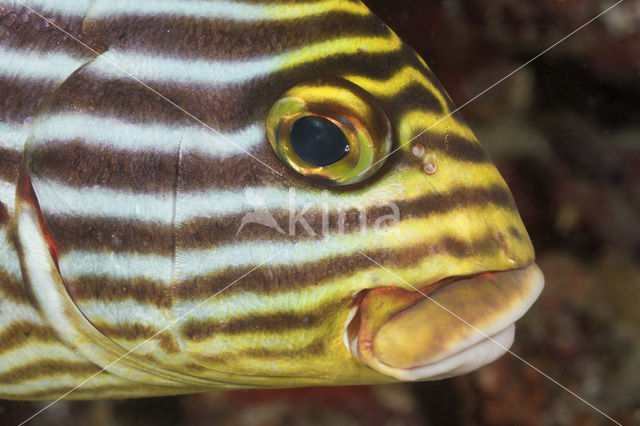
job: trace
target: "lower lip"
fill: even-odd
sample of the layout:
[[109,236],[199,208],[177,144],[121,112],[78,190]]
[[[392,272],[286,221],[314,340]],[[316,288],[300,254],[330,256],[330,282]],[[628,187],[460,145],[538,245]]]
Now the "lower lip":
[[508,352],[513,342],[515,333],[515,324],[511,324],[499,332],[489,336],[477,343],[435,363],[411,368],[406,370],[407,378],[404,380],[419,380],[423,379],[436,380],[467,373],[494,361],[501,356]]

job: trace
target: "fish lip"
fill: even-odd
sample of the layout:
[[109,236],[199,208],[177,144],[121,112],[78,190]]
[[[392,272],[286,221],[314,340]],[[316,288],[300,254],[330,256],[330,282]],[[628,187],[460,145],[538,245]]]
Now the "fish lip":
[[[466,373],[493,361],[507,352],[513,341],[515,329],[515,322],[523,316],[540,294],[544,284],[544,279],[538,267],[533,262],[523,267],[500,271],[486,271],[478,273],[447,277],[415,289],[412,293],[424,296],[419,299],[394,312],[375,332],[366,342],[362,337],[362,329],[355,335],[353,322],[357,319],[359,329],[362,304],[367,295],[361,297],[350,315],[344,338],[345,344],[353,357],[378,372],[401,380],[433,380]],[[426,363],[407,367],[389,364],[382,359],[376,359],[374,345],[374,340],[379,330],[387,324],[400,317],[422,302],[455,283],[486,279],[490,281],[500,281],[504,275],[520,277],[531,282],[521,283],[526,287],[522,298],[515,298],[515,305],[501,310],[499,314],[507,319],[495,321],[496,325],[503,325],[497,329],[490,328],[488,333],[471,325],[477,333],[474,339],[461,340],[462,344],[454,347],[458,350],[444,352],[445,356]],[[369,289],[368,294],[377,289]],[[492,276],[501,273],[500,277]],[[477,338],[480,333],[482,338]]]
[[[352,307],[348,315],[345,328],[343,335],[343,342],[354,358],[358,359],[357,346],[357,334],[353,335],[349,335],[349,328],[357,319],[360,308],[360,304],[367,293],[375,289],[370,288],[359,291],[354,297]],[[436,281],[427,284],[421,287],[415,287],[409,284],[415,290],[410,290],[415,294],[420,294],[426,297],[445,286],[464,279],[471,279],[489,273],[495,273],[503,271],[484,271],[477,273],[456,275],[442,278]],[[403,309],[396,312],[396,314],[400,314],[404,311],[409,309],[421,300],[408,305]]]
[[[423,379],[432,380],[438,380],[470,372],[487,364],[494,361],[509,351],[515,336],[515,322],[509,325],[498,332],[490,335],[468,347],[463,348],[456,352],[439,361],[405,369],[399,369],[394,376],[400,380],[411,381]],[[480,358],[474,356],[480,353],[484,356]]]

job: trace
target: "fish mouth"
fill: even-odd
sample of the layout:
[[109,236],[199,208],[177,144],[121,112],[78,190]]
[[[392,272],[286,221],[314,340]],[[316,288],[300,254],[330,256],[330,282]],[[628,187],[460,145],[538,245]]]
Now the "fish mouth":
[[368,290],[360,296],[350,316],[344,335],[344,342],[354,358],[376,371],[399,380],[432,380],[467,373],[493,361],[508,351],[514,339],[515,322],[524,315],[540,294],[544,286],[544,278],[539,268],[533,263],[525,268],[496,272],[486,272],[474,275],[448,278],[425,286],[415,291],[409,291],[396,287],[384,287]]

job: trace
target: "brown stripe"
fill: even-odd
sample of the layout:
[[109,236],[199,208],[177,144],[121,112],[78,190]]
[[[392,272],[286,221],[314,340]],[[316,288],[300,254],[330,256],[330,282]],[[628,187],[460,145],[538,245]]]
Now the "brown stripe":
[[[52,100],[48,110],[52,114],[68,112],[79,114],[85,112],[90,115],[102,115],[108,117],[114,117],[134,123],[162,123],[166,125],[183,125],[187,123],[185,113],[160,97],[151,90],[123,73],[121,80],[102,80],[89,71],[93,65],[89,64],[76,72],[60,86]],[[202,113],[205,106],[200,103],[202,99],[200,93],[196,94],[182,87],[174,87],[172,91],[163,86],[160,91],[163,95],[167,96],[178,105],[198,117]]]
[[[385,98],[384,102],[385,110],[390,117],[392,123],[398,123],[403,114],[410,110],[421,109],[431,113],[447,115],[440,102],[433,92],[424,87],[423,85],[417,82],[412,82],[391,97]],[[438,88],[439,85],[434,75],[426,72],[420,68],[416,68],[429,80]],[[445,94],[444,89],[440,89],[440,94]],[[449,99],[446,95],[444,99]]]
[[65,279],[65,283],[73,299],[78,302],[84,302],[93,300],[105,304],[112,302],[128,300],[133,300],[145,304],[152,305],[158,308],[165,309],[172,308],[171,290],[152,281],[142,278],[131,279],[127,280],[107,279],[100,277],[87,276],[69,280]]
[[[182,154],[180,164],[180,172],[178,184],[179,191],[185,192],[220,189],[227,190],[239,190],[249,187],[272,185],[282,187],[282,177],[275,174],[273,170],[284,176],[292,176],[284,164],[274,154],[265,137],[261,144],[247,154],[240,154],[222,158],[213,157],[196,151],[187,151]],[[310,184],[306,182],[298,187],[306,188]],[[266,168],[265,164],[271,168]],[[262,162],[258,162],[256,158]]]
[[9,300],[13,302],[24,303],[29,303],[29,298],[25,287],[22,281],[15,279],[7,273],[0,267],[0,292],[5,300]]
[[372,14],[361,16],[340,12],[335,12],[282,22],[273,21],[261,22],[243,22],[226,20],[172,16],[118,16],[85,23],[84,29],[87,34],[100,37],[105,45],[117,45],[119,49],[133,50],[147,53],[198,59],[234,60],[273,55],[289,51],[315,43],[340,37],[388,36],[389,32],[388,28]]
[[39,378],[45,376],[55,376],[60,374],[86,377],[101,371],[97,366],[87,361],[81,362],[64,361],[52,359],[41,359],[36,362],[20,366],[0,374],[0,383],[7,385],[17,384],[25,381]]
[[[370,260],[359,254],[323,259],[302,265],[297,265],[256,268],[252,266],[237,268],[229,268],[219,273],[185,280],[176,284],[174,292],[174,301],[179,300],[200,300],[223,290],[225,295],[245,292],[269,294],[312,286],[328,279],[351,275],[354,271],[370,269],[377,267]],[[481,256],[495,251],[503,243],[500,235],[486,233],[470,243],[450,236],[431,243],[398,249],[384,249],[372,251],[363,251],[366,255],[375,260],[383,266],[392,270],[413,265],[430,256],[445,254],[461,258],[472,256]],[[228,286],[240,277],[244,277],[236,285]]]
[[48,215],[45,220],[47,227],[52,235],[60,254],[77,249],[84,249],[118,253],[125,252],[148,253],[155,253],[161,255],[172,255],[174,246],[173,237],[173,226],[135,220],[128,220],[112,219],[101,217],[85,217]]
[[[289,219],[302,212],[297,210],[292,217],[288,210],[277,210],[269,212],[284,232],[260,224],[248,223],[241,228],[243,219],[249,211],[227,216],[208,218],[200,217],[182,225],[177,229],[176,241],[178,246],[192,249],[214,247],[242,238],[242,241],[288,241],[307,239],[322,239],[329,233],[352,233],[361,230],[363,222],[369,230],[385,217],[394,214],[390,206],[374,206],[366,210],[362,218],[360,210],[353,208],[343,212],[331,211],[326,214],[318,210],[310,210],[302,216],[316,236],[310,235],[300,222],[296,222],[295,232],[289,233]],[[457,188],[445,193],[435,193],[427,194],[414,200],[399,200],[393,203],[398,207],[400,220],[425,218],[431,215],[444,213],[456,209],[491,205],[515,211],[516,207],[511,194],[502,186],[492,186],[487,188]],[[391,221],[385,221],[383,225],[392,225]]]
[[8,206],[6,205],[1,201],[0,202],[0,227],[4,227],[6,223],[7,223],[9,219],[9,215]]
[[[281,173],[288,173],[283,163],[275,157],[265,138],[258,148],[249,152],[224,158],[216,157],[193,150],[182,152],[178,171],[178,153],[166,154],[148,151],[144,152],[113,149],[105,146],[93,146],[85,144],[81,141],[48,141],[39,146],[31,148],[29,169],[38,175],[76,188],[98,186],[137,193],[156,193],[161,192],[173,194],[178,179],[178,191],[192,191],[204,189],[226,189],[231,190],[277,182],[281,186],[281,179],[264,164]],[[14,168],[17,174],[19,162]]]
[[56,27],[48,23],[40,15],[44,16],[69,33],[77,37],[83,38],[85,43],[91,41],[82,36],[82,16],[72,17],[67,17],[39,9],[36,5],[30,5],[31,8],[37,10],[37,14],[29,9],[16,4],[11,6],[3,4],[0,19],[1,38],[3,46],[34,49],[44,52],[59,52],[63,51],[72,54],[86,54],[87,49]]
[[0,179],[10,182],[17,182],[23,154],[22,151],[18,152],[0,147]]
[[516,228],[512,226],[510,226],[508,231],[511,236],[512,237],[519,241],[522,241],[524,238],[520,231]]
[[[180,164],[179,187],[181,191],[192,191],[218,189],[234,190],[256,185],[273,183],[282,186],[281,179],[265,166],[253,158],[257,158],[273,169],[286,176],[290,182],[301,188],[308,188],[308,182],[302,181],[285,167],[281,161],[275,157],[265,138],[260,148],[250,151],[252,158],[245,154],[241,154],[221,159],[193,151],[183,153]],[[441,153],[457,161],[481,164],[491,162],[479,143],[454,135],[440,136],[428,132],[416,139],[416,142],[422,143],[427,152]],[[396,152],[394,156],[406,155],[402,152]]]
[[443,152],[448,156],[456,160],[479,164],[486,163],[490,163],[491,161],[482,147],[477,141],[471,141],[456,135],[448,134],[444,136],[438,135],[433,135],[427,132],[415,139],[415,141],[423,144],[427,152],[432,151],[439,152]]
[[196,341],[201,341],[217,334],[233,335],[251,332],[266,333],[275,333],[290,330],[307,329],[315,327],[327,318],[326,313],[318,312],[311,313],[295,314],[289,313],[278,313],[240,318],[236,318],[227,322],[220,322],[201,320],[191,320],[185,323],[181,328],[181,333],[186,339]]
[[313,341],[304,347],[299,349],[253,349],[242,351],[241,350],[240,355],[256,358],[294,358],[320,356],[325,350],[325,345],[322,339],[318,338]]
[[95,322],[94,326],[109,338],[116,339],[121,339],[129,341],[136,341],[145,339],[155,339],[163,350],[168,353],[176,353],[180,351],[180,347],[178,343],[169,333],[161,332],[153,327],[139,323],[125,324],[110,324],[102,322]]
[[27,321],[17,321],[7,326],[0,330],[0,355],[8,351],[33,342],[43,343],[56,342],[57,338],[51,328],[47,326],[31,323]]
[[[2,97],[0,97],[0,121],[12,123],[22,123],[26,120],[34,115],[38,109],[54,89],[57,85],[57,82],[46,81],[24,80],[17,78],[10,78],[6,76],[0,76],[0,93],[2,93]],[[0,135],[3,139],[7,135]]]
[[[65,143],[53,141],[31,150],[31,160],[30,169],[39,175],[74,187],[99,186],[137,193],[147,193],[158,192],[173,193],[175,182],[178,174],[178,190],[186,192],[217,189],[236,190],[252,186],[274,184],[281,185],[281,180],[269,169],[255,159],[259,159],[274,170],[292,177],[291,182],[302,188],[309,186],[307,182],[298,182],[280,160],[276,158],[266,140],[248,155],[240,154],[224,158],[215,157],[195,151],[187,151],[182,154],[178,171],[177,154],[165,154],[150,152],[133,152],[102,147],[91,147],[78,141]],[[456,160],[477,163],[490,162],[480,144],[453,135],[443,136],[426,134],[417,139],[428,151],[441,152]],[[13,152],[12,163],[6,166],[8,178],[17,179],[19,168],[19,156]]]
[[[383,218],[394,214],[390,206],[375,206],[366,210],[362,216],[360,211],[354,208],[342,212],[332,211],[325,213],[318,210],[308,210],[302,217],[313,233],[309,233],[302,220],[294,222],[294,229],[291,233],[289,219],[303,212],[303,210],[298,210],[290,216],[288,210],[277,210],[268,212],[280,227],[280,230],[257,223],[242,223],[249,211],[238,214],[211,218],[200,217],[180,226],[177,232],[176,241],[178,247],[189,247],[190,249],[211,248],[234,242],[240,239],[244,242],[251,241],[286,241],[321,240],[329,234],[342,233],[347,234],[361,231],[363,223],[370,230],[380,219],[382,226],[392,225],[392,220]],[[415,207],[411,204],[407,204],[405,211],[400,206],[400,220],[404,219],[406,214],[411,214]]]
[[41,176],[54,179],[67,185],[76,187],[95,186],[101,186],[137,192],[157,192],[173,194],[178,173],[178,150],[173,154],[162,154],[145,151],[130,152],[122,150],[114,150],[107,147],[88,146],[80,141],[74,141],[66,143],[52,141],[30,150],[29,161],[31,171]]
[[307,358],[311,358],[320,356],[326,351],[324,338],[320,337],[315,339],[307,345],[298,349],[290,349],[286,348],[278,349],[253,349],[235,350],[231,353],[226,353],[211,355],[193,354],[193,357],[201,363],[206,365],[213,363],[231,364],[236,363],[238,359],[245,358],[270,359],[279,358],[288,358],[292,359]]

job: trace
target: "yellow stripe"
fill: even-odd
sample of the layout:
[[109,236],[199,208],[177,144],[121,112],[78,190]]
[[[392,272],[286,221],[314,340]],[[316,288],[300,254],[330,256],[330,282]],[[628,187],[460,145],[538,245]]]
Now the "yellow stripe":
[[341,0],[330,0],[326,1],[313,1],[297,4],[287,4],[282,6],[276,5],[271,5],[268,10],[264,15],[264,19],[269,19],[275,21],[279,21],[304,18],[313,15],[322,15],[322,14],[339,12],[362,16],[370,15],[371,13],[368,8],[361,3]]
[[[252,350],[267,350],[281,351],[289,349],[294,352],[312,343],[315,337],[312,329],[299,329],[295,330],[287,330],[269,333],[257,332],[251,332],[233,335],[215,335],[201,341],[195,342],[190,342],[190,349],[194,350],[200,353],[214,356],[219,355],[229,356],[230,360],[234,358],[234,353],[239,351]],[[318,330],[326,330],[326,327],[318,326]]]
[[395,34],[391,34],[387,37],[345,37],[328,40],[304,47],[280,57],[279,64],[275,68],[279,71],[284,71],[293,68],[302,64],[312,64],[331,56],[340,55],[371,54],[380,54],[393,52],[399,50],[402,46],[402,41]]
[[452,116],[448,116],[445,114],[435,114],[431,112],[420,110],[412,110],[404,114],[400,117],[398,127],[399,131],[400,143],[403,145],[423,131],[425,135],[433,134],[444,135],[452,134],[477,143],[477,139],[467,125],[459,121]]
[[[131,381],[106,373],[102,372],[65,397],[65,399],[100,398],[114,397],[163,395],[181,393],[186,391],[175,388],[157,387]],[[81,374],[61,374],[49,377],[44,376],[16,384],[0,386],[0,398],[21,399],[56,399],[79,384],[83,380],[87,379],[91,376],[85,372]]]
[[375,79],[363,76],[352,74],[341,76],[344,78],[365,89],[366,91],[379,98],[390,98],[396,95],[408,87],[412,84],[419,84],[429,92],[437,99],[445,113],[450,112],[449,105],[441,90],[436,87],[433,83],[418,70],[411,65],[407,65],[392,76],[387,79]]

